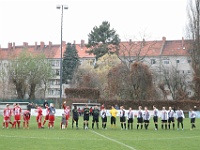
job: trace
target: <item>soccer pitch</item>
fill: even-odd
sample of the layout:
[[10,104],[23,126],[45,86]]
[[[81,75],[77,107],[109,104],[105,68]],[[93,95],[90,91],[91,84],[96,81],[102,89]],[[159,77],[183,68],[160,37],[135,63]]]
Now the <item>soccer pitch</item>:
[[[55,128],[53,129],[47,129],[47,122],[44,129],[37,129],[37,125],[35,119],[35,117],[31,117],[30,125],[30,129],[11,129],[13,128],[5,129],[0,129],[0,149],[11,150],[22,150],[26,149],[31,150],[57,150],[61,149],[76,150],[88,150],[92,149],[101,150],[99,149],[108,150],[200,150],[199,142],[200,144],[200,119],[196,119],[196,129],[190,130],[190,121],[188,118],[184,119],[184,130],[161,130],[159,120],[159,130],[155,132],[154,127],[153,121],[151,118],[149,129],[147,130],[143,129],[136,130],[136,118],[134,121],[134,130],[121,130],[119,120],[117,117],[117,128],[113,129],[110,128],[110,119],[108,117],[107,130],[98,129],[94,128],[94,130],[91,129],[91,124],[92,118],[90,118],[89,130],[83,130],[83,119],[81,116],[79,119],[79,130],[72,129],[71,124],[71,117],[70,119],[68,128],[64,130],[60,130],[60,123],[61,117],[56,117]],[[99,126],[101,127],[101,118]],[[3,118],[1,115],[0,119],[3,120]]]

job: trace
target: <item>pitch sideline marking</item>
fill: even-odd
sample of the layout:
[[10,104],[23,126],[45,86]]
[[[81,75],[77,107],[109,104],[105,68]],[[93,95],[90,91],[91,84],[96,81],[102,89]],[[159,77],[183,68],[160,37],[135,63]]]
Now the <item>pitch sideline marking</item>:
[[92,132],[98,135],[111,141],[119,144],[128,148],[132,150],[136,150],[136,149],[130,146],[120,142],[116,140],[103,135],[97,132],[89,130]]

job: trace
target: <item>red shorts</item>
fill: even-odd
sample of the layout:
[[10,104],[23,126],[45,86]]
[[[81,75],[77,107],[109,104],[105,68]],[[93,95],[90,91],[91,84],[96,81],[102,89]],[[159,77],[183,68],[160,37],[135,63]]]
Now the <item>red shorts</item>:
[[70,116],[68,115],[66,115],[66,120],[69,120]]
[[49,115],[46,115],[45,118],[45,120],[49,120]]
[[23,117],[25,123],[26,122],[30,120],[30,118],[28,117]]
[[9,116],[5,116],[4,118],[4,122],[9,122],[10,121],[10,117]]
[[20,121],[21,117],[20,115],[15,115],[14,117],[15,121]]
[[49,118],[49,122],[54,122],[55,120],[55,116],[54,115],[50,115]]
[[36,121],[40,123],[42,122],[42,115],[38,115],[36,118]]

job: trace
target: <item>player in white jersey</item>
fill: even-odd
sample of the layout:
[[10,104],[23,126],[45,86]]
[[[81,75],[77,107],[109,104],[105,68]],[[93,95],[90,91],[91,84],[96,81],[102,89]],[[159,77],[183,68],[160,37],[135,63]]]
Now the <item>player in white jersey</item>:
[[124,128],[126,131],[126,120],[125,111],[123,106],[121,106],[120,109],[120,119],[121,127],[122,131]]
[[101,111],[102,124],[102,128],[105,129],[106,129],[107,119],[107,112],[104,106]]
[[189,113],[190,111],[189,115],[190,114],[189,116],[191,125],[191,130],[194,128],[196,128],[195,123],[195,119],[197,115],[196,112],[191,109],[190,109]]
[[165,107],[163,107],[161,113],[161,122],[162,120],[161,128],[164,129],[164,125],[166,130],[167,128],[167,124],[168,116],[167,109],[166,111]]
[[141,130],[143,127],[143,115],[142,106],[139,106],[139,109],[137,113],[137,130],[139,127],[140,124],[141,126]]
[[134,115],[131,107],[130,107],[127,115],[128,125],[128,130],[131,129],[132,131],[133,127],[133,123]]
[[178,121],[177,125],[178,129],[176,130],[179,130],[179,126],[181,123],[182,130],[184,130],[183,125],[183,120],[185,117],[183,112],[180,108],[179,106],[178,109],[176,112],[177,121]]
[[158,130],[158,112],[159,114],[158,110],[154,104],[153,109],[153,119],[155,127],[155,130]]
[[171,122],[174,130],[175,128],[175,123],[174,118],[175,114],[174,110],[170,107],[169,106],[168,115],[168,127],[170,130],[170,126]]
[[148,129],[150,117],[150,114],[147,107],[146,108],[145,106],[143,116],[144,120],[144,124],[146,131]]

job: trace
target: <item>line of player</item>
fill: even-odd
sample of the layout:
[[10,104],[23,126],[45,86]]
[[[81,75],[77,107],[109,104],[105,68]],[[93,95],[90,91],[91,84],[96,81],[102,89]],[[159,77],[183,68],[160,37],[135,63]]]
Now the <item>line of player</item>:
[[[144,107],[144,111],[141,106],[139,106],[137,112],[133,112],[132,108],[129,108],[127,114],[123,106],[120,107],[119,115],[121,127],[122,130],[133,130],[133,123],[135,116],[137,119],[137,124],[136,128],[139,129],[139,126],[142,130],[144,126],[147,131],[149,125],[151,116],[149,111],[147,107]],[[177,119],[177,130],[180,130],[180,124],[183,131],[183,121],[185,117],[183,112],[179,107],[175,112],[170,106],[168,110],[164,107],[159,111],[154,104],[153,109],[153,121],[155,126],[155,130],[158,130],[158,119],[161,118],[161,129],[170,129],[172,124],[172,128],[175,129],[175,119]],[[22,112],[22,110],[19,104],[13,104],[13,108],[9,108],[9,104],[6,104],[6,108],[5,108],[3,113],[4,117],[3,124],[3,128],[8,128],[9,124],[11,124],[13,128],[20,127],[21,120],[21,116],[23,116],[23,128],[29,128],[29,121],[31,116],[30,111],[26,110]],[[99,115],[102,120],[102,129],[106,129],[107,123],[107,114],[109,113],[111,116],[111,128],[116,128],[116,119],[118,111],[112,106],[108,113],[106,109],[103,104],[100,111],[96,105],[92,112],[93,119],[92,122],[92,129],[94,129],[94,123],[99,130]],[[51,106],[45,105],[46,109],[45,114],[44,121],[42,121],[43,116],[42,112],[42,108],[38,105],[35,111],[37,112],[36,121],[39,129],[44,127],[45,124],[48,120],[48,128],[54,128],[55,116],[56,110],[53,103],[49,104]],[[62,105],[64,110],[60,124],[60,129],[64,129],[68,127],[68,121],[70,117],[70,107],[66,105],[66,100]],[[87,130],[89,126],[90,110],[86,104],[83,113],[83,129]],[[76,106],[73,107],[72,114],[72,128],[74,128],[74,123],[77,130],[78,128],[79,114]],[[189,116],[191,123],[191,129],[196,128],[195,123],[195,119],[197,115],[196,112],[190,109],[190,116]],[[12,114],[14,116],[14,120],[15,121],[11,122],[11,118]]]
[[[169,107],[169,108],[167,111],[165,107],[162,107],[162,110],[160,111],[157,109],[155,105],[153,107],[153,121],[155,126],[155,130],[158,130],[158,121],[160,117],[161,123],[161,129],[171,129],[171,124],[174,131],[175,127],[175,120],[177,120],[177,130],[180,130],[180,124],[183,131],[184,129],[183,121],[185,117],[183,111],[182,111],[179,106],[178,109],[176,111],[171,108],[173,107]],[[122,131],[124,128],[126,131],[126,119],[128,124],[128,129],[133,129],[133,121],[135,116],[137,119],[137,125],[136,127],[138,131],[139,127],[141,128],[139,129],[143,129],[143,125],[146,130],[148,129],[151,117],[151,115],[147,107],[146,108],[145,106],[143,111],[142,106],[139,106],[137,112],[134,113],[132,109],[133,108],[129,108],[127,115],[123,106],[121,106],[120,109],[120,119],[121,127]],[[188,111],[190,111],[189,115],[191,126],[191,130],[194,128],[196,128],[195,123],[195,119],[197,116],[197,112],[191,109]],[[111,112],[111,127],[113,124],[115,128],[116,125],[116,115],[117,113],[113,105],[110,114]]]

